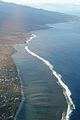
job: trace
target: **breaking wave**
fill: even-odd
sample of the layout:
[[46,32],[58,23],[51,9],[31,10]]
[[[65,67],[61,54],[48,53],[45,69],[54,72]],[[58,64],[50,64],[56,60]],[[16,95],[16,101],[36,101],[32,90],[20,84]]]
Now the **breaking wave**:
[[69,120],[72,113],[75,108],[75,106],[72,100],[71,96],[71,92],[66,84],[63,82],[62,77],[61,75],[56,72],[53,68],[53,66],[50,62],[43,58],[38,55],[30,50],[28,47],[29,42],[34,38],[37,36],[34,34],[32,34],[30,38],[31,39],[29,39],[26,41],[27,45],[25,48],[28,53],[35,57],[43,62],[45,63],[43,64],[46,64],[48,66],[52,73],[57,79],[57,81],[61,86],[63,90],[63,93],[66,99],[67,103],[67,111],[62,113],[62,117],[61,120]]

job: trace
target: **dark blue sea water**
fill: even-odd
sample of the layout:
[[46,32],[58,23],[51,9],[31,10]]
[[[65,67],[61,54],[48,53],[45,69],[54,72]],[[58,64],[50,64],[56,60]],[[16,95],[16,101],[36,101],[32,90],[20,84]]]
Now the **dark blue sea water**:
[[37,35],[37,37],[32,40],[29,45],[29,49],[32,51],[33,51],[42,57],[48,60],[53,64],[54,68],[57,72],[61,74],[64,81],[67,85],[71,91],[72,93],[72,98],[74,103],[76,107],[76,108],[73,113],[71,117],[71,120],[80,120],[80,22],[74,22],[70,23],[68,23],[54,24],[52,29],[44,30],[43,30],[32,32],[33,33]]
[[[37,54],[43,58],[48,60],[53,65],[55,70],[60,74],[61,74],[63,80],[69,88],[72,94],[72,98],[76,108],[73,112],[72,116],[71,116],[70,120],[80,120],[80,22],[72,22],[68,23],[64,23],[58,24],[53,25],[53,28],[45,30],[40,30],[31,32],[34,34],[36,34],[37,37],[33,39],[32,40],[29,44],[29,49]],[[34,57],[30,55],[29,54],[25,49],[25,45],[16,45],[15,48],[19,51],[13,57],[16,62],[17,66],[19,70],[20,75],[23,83],[25,96],[27,96],[22,108],[22,109],[18,116],[17,120],[34,120],[37,114],[37,119],[42,120],[47,120],[45,119],[52,120],[53,120],[54,116],[52,113],[52,106],[54,101],[54,97],[56,98],[57,97],[55,104],[61,105],[60,107],[62,108],[62,104],[66,101],[62,100],[63,94],[61,94],[62,90],[61,92],[57,91],[55,91],[57,87],[56,82],[54,85],[53,80],[53,79],[48,68],[40,61],[39,61]],[[39,106],[34,109],[34,106],[37,104],[35,103],[39,103]],[[54,93],[56,94],[53,94],[53,92],[54,90]],[[60,94],[61,97],[59,97]],[[60,112],[60,111],[61,110],[57,111]],[[58,116],[60,114],[59,112]],[[55,95],[56,95],[58,96],[54,96]],[[60,99],[59,101],[57,100]],[[50,113],[52,114],[47,114]],[[41,110],[42,108],[42,112]],[[33,117],[34,115],[34,119]]]

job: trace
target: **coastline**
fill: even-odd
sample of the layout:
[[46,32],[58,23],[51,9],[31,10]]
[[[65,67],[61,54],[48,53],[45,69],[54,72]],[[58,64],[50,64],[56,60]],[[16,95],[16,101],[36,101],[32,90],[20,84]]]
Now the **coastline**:
[[[25,99],[23,88],[23,85],[22,80],[20,74],[19,70],[20,71],[16,66],[16,69],[18,73],[19,79],[21,90],[21,101],[19,105],[17,110],[16,111],[14,118],[14,120],[16,120],[17,117],[22,107],[23,103]],[[13,55],[17,53],[18,52],[15,48],[15,45],[17,45],[17,42],[14,46],[13,44],[13,47],[15,51],[11,56],[12,60],[13,59]],[[20,44],[25,44],[26,42],[25,38],[22,42],[22,43],[20,42],[19,44],[18,42],[18,46]],[[27,35],[28,39],[30,37],[30,33],[27,33],[28,37]],[[14,60],[15,66],[16,64]],[[25,32],[24,34],[26,34]]]
[[[45,12],[41,12],[43,13],[39,15],[38,12],[35,14],[37,9],[32,8],[32,12],[30,12],[30,19],[29,16],[24,15],[24,10],[27,14],[27,9],[21,10],[22,12],[23,10],[22,15],[16,17],[17,11],[15,15],[14,12],[15,14],[15,4],[11,4],[14,6],[12,11],[10,12],[11,16],[9,17],[5,10],[2,9],[5,7],[1,7],[1,18],[0,41],[0,119],[7,120],[26,120],[28,115],[28,120],[35,120],[34,118],[41,120],[53,120],[53,118],[56,120],[69,120],[74,109],[76,104],[74,105],[72,98],[72,97],[77,95],[71,95],[71,92],[67,86],[62,78],[62,76],[57,73],[53,67],[53,63],[52,65],[51,62],[47,61],[47,58],[39,56],[37,53],[38,49],[35,54],[34,50],[31,51],[28,46],[30,41],[35,37],[37,37],[35,35],[31,34],[31,32],[49,29],[55,27],[50,24],[44,24],[49,22],[55,24],[60,24],[79,20],[79,17],[75,16],[64,16],[68,14],[61,13],[63,14],[62,20],[59,15],[60,13],[55,17],[54,14],[47,16],[47,14],[43,14]],[[18,57],[18,56],[13,59],[12,55],[13,56],[15,56],[18,55],[24,56],[21,64],[17,62],[19,62],[20,61]],[[44,17],[48,19],[41,19],[41,22],[39,18],[35,20],[36,16],[35,18],[32,13],[41,18],[43,18],[40,16],[46,16]],[[10,4],[6,4],[3,2],[1,2],[1,6],[12,5]],[[20,118],[19,114],[21,114],[21,116],[27,116],[25,117]],[[14,45],[19,45],[16,47],[19,49],[15,49]],[[22,45],[20,47],[19,44],[20,44]],[[48,12],[49,15],[49,11],[45,11]],[[18,115],[18,119],[16,119],[17,117]],[[7,17],[2,17],[5,16]],[[28,17],[29,19],[26,18]],[[10,19],[5,19],[8,18]],[[57,22],[56,20],[57,17]],[[23,112],[22,114],[20,113]]]
[[[0,99],[1,103],[0,104],[1,104],[0,111],[0,119],[5,119],[9,120],[10,119],[14,119],[15,117],[16,112],[19,107],[19,106],[21,102],[22,97],[21,94],[21,89],[22,91],[21,87],[22,87],[21,85],[19,76],[17,68],[15,63],[13,59],[12,60],[12,55],[16,53],[17,52],[14,48],[13,45],[17,44],[15,43],[19,44],[19,43],[23,44],[25,41],[24,42],[25,33],[13,33],[3,32],[1,33],[0,44]],[[1,111],[5,110],[4,111],[4,112]]]
[[19,105],[15,115],[14,120],[16,120],[17,116],[19,113],[21,109],[25,98],[24,95],[23,88],[22,81],[19,74],[19,70],[17,69],[20,81],[21,87],[21,101]]
[[[25,42],[28,44],[28,42],[30,42],[33,38],[32,34],[31,36],[28,40],[28,41]],[[64,120],[64,118],[66,114],[65,115],[63,111],[62,115],[62,119],[60,120]],[[18,111],[21,109],[23,103],[23,99],[22,98],[22,102],[20,107]],[[51,72],[53,68],[51,66]],[[36,37],[35,34],[34,37]],[[62,87],[61,89],[63,89]],[[66,118],[65,120],[67,120]],[[26,47],[26,44],[25,45]],[[18,51],[17,50],[17,52],[18,52]],[[46,60],[46,62],[47,62],[47,61]],[[49,66],[49,63],[48,64]],[[55,76],[55,75],[54,74],[54,76]],[[56,82],[56,81],[55,80],[55,82]],[[58,85],[58,84],[57,83],[57,85]],[[59,85],[59,87],[60,87],[60,86]],[[65,111],[65,113],[66,113],[66,112]]]
[[[21,93],[23,98],[22,99],[20,103],[20,105],[15,116],[18,114],[21,108],[24,101],[23,88],[22,84],[21,83],[22,80],[20,79],[19,70],[17,69],[18,74],[19,78],[20,81],[19,81],[21,85],[20,88],[21,86]],[[27,43],[25,39],[26,35],[26,33],[22,34],[24,35],[23,39],[24,37],[23,41],[21,40],[15,43],[19,44],[23,44],[26,42]],[[19,52],[15,49],[13,49],[11,54],[9,55],[12,56],[14,54],[16,54],[16,52]],[[33,39],[29,36],[28,36],[28,40],[31,41],[29,39]],[[12,48],[13,45],[9,45],[12,46],[9,48]],[[15,118],[14,118],[15,120],[17,119]],[[49,28],[48,27],[48,29],[49,29]],[[29,34],[30,36],[30,33]],[[15,44],[14,43],[14,45],[15,45]],[[27,44],[25,44],[25,45],[26,45]],[[64,114],[63,115],[64,117]],[[63,120],[63,119],[62,118],[62,120]]]

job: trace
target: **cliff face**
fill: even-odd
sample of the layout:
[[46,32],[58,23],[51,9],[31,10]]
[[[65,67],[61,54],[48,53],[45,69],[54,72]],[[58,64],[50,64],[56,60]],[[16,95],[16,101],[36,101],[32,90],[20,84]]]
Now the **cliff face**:
[[65,22],[79,19],[78,17],[65,14],[56,12],[52,12],[40,9],[33,8],[26,6],[22,6],[14,4],[7,3],[1,2],[0,3],[0,30],[4,30],[7,31],[5,30],[14,31],[29,31],[37,29],[39,29],[43,28],[42,26],[46,24],[50,24],[57,23]]

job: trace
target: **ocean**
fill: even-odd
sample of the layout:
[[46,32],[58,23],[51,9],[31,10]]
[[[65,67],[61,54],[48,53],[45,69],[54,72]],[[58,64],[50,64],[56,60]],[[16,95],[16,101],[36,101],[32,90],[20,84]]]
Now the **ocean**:
[[[53,77],[50,71],[50,70],[43,61],[36,59],[36,55],[32,55],[28,53],[31,51],[39,56],[45,60],[49,61],[50,64],[53,65],[53,69],[62,76],[62,80],[64,84],[68,87],[72,95],[70,97],[75,106],[75,110],[73,110],[72,115],[65,119],[68,120],[76,120],[80,120],[80,93],[79,95],[80,87],[80,60],[80,22],[70,22],[66,23],[62,23],[51,25],[54,27],[53,28],[45,30],[41,30],[33,31],[30,33],[35,35],[37,36],[27,43],[23,45],[16,45],[15,48],[16,48],[18,52],[12,56],[16,64],[19,71],[19,75],[20,75],[23,87],[24,95],[26,99],[26,101],[22,106],[20,111],[17,117],[17,120],[34,120],[36,117],[36,120],[60,120],[61,118],[61,113],[64,110],[66,111],[67,108],[63,109],[66,104],[66,100],[61,87],[58,85],[57,80],[54,81],[57,81],[53,83]],[[59,117],[55,119],[53,118],[57,117],[52,114],[54,113],[60,108],[61,110],[60,114],[58,110],[57,116],[59,115]],[[57,107],[55,106],[56,111],[54,111],[52,107],[55,103],[59,105]],[[26,50],[25,48],[27,45],[30,51]],[[38,97],[34,97],[34,92],[35,90],[35,95]],[[54,97],[58,98],[57,100],[54,100]],[[54,94],[56,96],[51,96]],[[30,98],[27,98],[27,94],[28,96]],[[59,99],[60,99],[60,101],[56,101]],[[57,102],[53,103],[53,101]],[[54,91],[59,90],[56,92]],[[32,103],[35,103],[35,107],[34,104]],[[39,106],[36,105],[37,103]],[[40,110],[44,109],[43,110],[43,111]],[[49,88],[51,87],[52,89]]]

